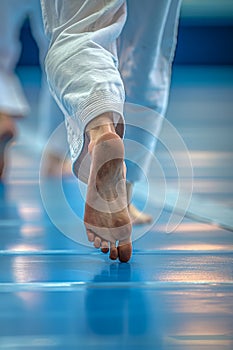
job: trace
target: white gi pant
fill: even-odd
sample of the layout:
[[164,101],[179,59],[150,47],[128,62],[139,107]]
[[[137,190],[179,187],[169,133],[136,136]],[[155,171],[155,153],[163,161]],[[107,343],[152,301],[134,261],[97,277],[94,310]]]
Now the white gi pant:
[[[151,108],[158,113],[158,118],[150,119],[138,116],[139,120],[136,124],[143,126],[145,122],[150,123],[154,135],[158,135],[161,127],[162,120],[160,116],[165,114],[170,84],[171,66],[175,50],[177,30],[180,6],[180,0],[100,0],[96,1],[86,0],[41,0],[45,29],[50,39],[50,47],[46,60],[46,69],[51,90],[63,111],[66,117],[66,123],[74,172],[82,181],[87,182],[89,173],[90,160],[87,154],[87,142],[84,129],[91,120],[102,113],[110,111],[114,112],[114,121],[117,126],[126,123],[126,130],[125,137],[144,143],[145,147],[138,155],[133,148],[126,151],[126,155],[129,160],[127,166],[127,180],[131,182],[139,180],[141,176],[141,170],[134,165],[138,163],[139,158],[144,160],[145,168],[148,164],[149,150],[154,151],[156,139],[147,134],[143,139],[141,133],[127,125],[135,122],[129,115],[124,116],[123,109],[125,101]],[[122,128],[116,127],[118,133],[121,137],[123,133]],[[134,119],[135,113],[131,113]]]
[[[44,32],[40,2],[39,0],[1,0],[0,3],[0,111],[14,117],[23,117],[27,115],[30,109],[22,88],[15,72],[15,67],[18,61],[20,55],[21,49],[19,38],[21,28],[25,19],[29,17],[32,34],[39,48],[41,66],[43,72],[43,62],[48,49],[48,39]],[[41,96],[39,106],[39,130],[41,138],[45,141],[54,130],[63,120],[63,116],[52,96],[48,88],[47,80],[44,73],[42,83]],[[60,135],[60,141],[52,145],[50,151],[56,154],[63,152],[66,145],[66,135]]]

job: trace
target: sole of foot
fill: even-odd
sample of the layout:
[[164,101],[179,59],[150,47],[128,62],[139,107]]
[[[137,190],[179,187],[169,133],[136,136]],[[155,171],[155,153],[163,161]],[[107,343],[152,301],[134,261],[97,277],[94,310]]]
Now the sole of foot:
[[118,257],[121,262],[128,262],[132,254],[132,249],[131,236],[132,226],[128,211],[125,174],[124,153],[124,147],[121,138],[116,134],[110,132],[101,136],[96,143],[89,144],[89,150],[92,160],[88,185],[86,200],[84,220],[89,241],[93,242],[94,246],[101,249],[103,253],[107,253],[110,247],[109,259],[116,260]]

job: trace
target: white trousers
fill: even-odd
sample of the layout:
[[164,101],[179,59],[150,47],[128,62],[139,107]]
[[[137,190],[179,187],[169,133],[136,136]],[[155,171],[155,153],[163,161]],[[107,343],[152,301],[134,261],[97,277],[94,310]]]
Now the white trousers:
[[[41,67],[44,72],[43,64],[48,48],[49,42],[44,32],[41,10],[40,0],[1,0],[0,3],[0,111],[5,113],[13,117],[21,117],[26,116],[29,112],[29,106],[24,94],[21,84],[15,72],[15,67],[18,61],[20,55],[21,49],[19,38],[21,28],[25,19],[29,17],[32,34],[39,48]],[[45,142],[51,133],[63,120],[63,115],[50,93],[44,73],[42,80],[41,96],[39,106],[39,128],[40,136]],[[64,135],[60,135],[60,141],[52,145],[50,151],[58,154],[63,151],[66,146],[66,136],[64,132]]]
[[[74,172],[82,181],[87,182],[89,173],[90,160],[87,154],[87,143],[85,129],[88,123],[97,116],[108,111],[114,112],[116,125],[126,124],[126,130],[125,137],[141,142],[142,134],[127,124],[134,124],[135,113],[124,116],[123,110],[125,101],[151,108],[158,113],[153,119],[141,117],[137,112],[137,126],[142,126],[146,122],[150,124],[154,134],[158,136],[167,105],[170,84],[171,66],[174,54],[180,5],[180,0],[100,0],[96,1],[84,0],[41,0],[45,29],[50,39],[50,47],[46,60],[46,69],[51,90],[63,111],[66,117],[66,122]],[[148,134],[143,141],[145,148],[136,154],[134,148],[126,150],[128,160],[127,179],[132,182],[139,180],[141,176],[141,170],[135,166],[140,158],[145,163],[145,169],[148,165],[149,154],[147,150],[153,151],[156,142]],[[124,135],[122,128],[116,128],[120,136]]]

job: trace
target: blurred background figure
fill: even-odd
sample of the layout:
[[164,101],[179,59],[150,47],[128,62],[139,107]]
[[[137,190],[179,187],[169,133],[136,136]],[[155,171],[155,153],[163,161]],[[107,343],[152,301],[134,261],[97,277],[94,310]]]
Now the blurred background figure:
[[[19,80],[15,72],[15,68],[21,53],[20,32],[25,20],[29,19],[32,34],[39,48],[39,59],[42,72],[41,90],[38,111],[38,131],[40,142],[43,145],[54,130],[63,120],[63,115],[52,97],[49,91],[46,79],[44,73],[43,63],[48,47],[48,42],[44,32],[40,4],[40,0],[26,0],[22,1],[14,0],[1,0],[0,5],[0,179],[2,180],[4,175],[4,171],[7,161],[7,153],[6,151],[8,143],[15,138],[17,133],[16,120],[26,117],[30,113],[30,108]],[[57,142],[50,143],[49,147],[46,151],[46,158],[44,174],[50,176],[55,176],[59,173],[63,160],[60,155],[66,147],[66,135],[62,128],[57,136]],[[38,141],[38,136],[33,135],[34,141]]]

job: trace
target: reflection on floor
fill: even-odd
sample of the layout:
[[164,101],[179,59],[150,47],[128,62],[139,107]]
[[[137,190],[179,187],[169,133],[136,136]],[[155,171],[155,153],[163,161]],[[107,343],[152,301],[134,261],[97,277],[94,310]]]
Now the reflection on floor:
[[[39,87],[38,72],[29,68],[20,71],[27,93],[32,105],[32,116],[21,123],[19,139],[12,148],[7,183],[0,186],[0,349],[127,349],[171,349],[175,350],[192,349],[230,350],[233,346],[233,291],[232,287],[233,265],[233,232],[223,228],[225,220],[231,225],[230,212],[233,204],[232,185],[233,155],[232,132],[233,128],[232,111],[233,70],[229,68],[176,67],[174,75],[168,118],[182,136],[189,150],[194,170],[194,200],[191,204],[197,212],[195,219],[185,217],[178,209],[173,216],[173,224],[180,222],[175,231],[169,234],[165,233],[171,214],[169,207],[161,205],[161,201],[155,206],[154,199],[157,195],[156,184],[160,179],[156,173],[151,173],[151,183],[155,183],[154,192],[151,186],[148,199],[143,197],[142,188],[136,189],[134,200],[138,206],[150,212],[154,218],[153,225],[134,228],[134,255],[129,264],[114,263],[88,245],[82,225],[84,187],[71,176],[62,180],[63,195],[69,208],[58,200],[57,180],[44,180],[39,184],[40,153],[32,146],[33,138],[25,130],[35,134],[37,122],[35,115],[38,100],[33,94]],[[168,188],[174,189],[177,185],[176,167],[169,160],[169,153],[159,144],[156,156],[164,172]],[[211,217],[203,224],[203,212],[203,202],[211,205]],[[190,186],[191,178],[182,178],[183,191]],[[43,206],[40,190],[45,188],[48,201]],[[224,219],[223,210],[228,211]],[[213,221],[221,226],[214,226]],[[53,211],[48,214],[45,209]]]

